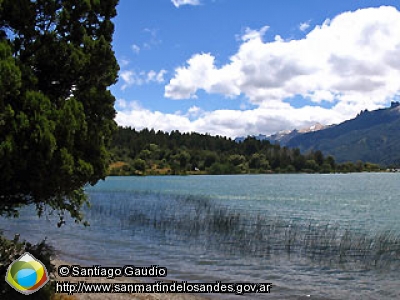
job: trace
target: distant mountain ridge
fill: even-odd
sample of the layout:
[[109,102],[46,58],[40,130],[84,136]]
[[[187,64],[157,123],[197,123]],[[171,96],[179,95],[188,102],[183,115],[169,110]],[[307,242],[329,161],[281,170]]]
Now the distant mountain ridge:
[[[268,136],[266,135],[261,134],[256,136],[251,136],[261,141],[263,140],[267,140],[271,142],[273,144],[279,143],[280,145],[284,146],[293,138],[297,136],[305,133],[312,132],[324,129],[328,127],[328,126],[320,124],[321,123],[317,123],[311,126],[299,129],[289,130],[284,130]],[[246,137],[238,137],[234,141],[239,142],[245,141]]]
[[287,145],[291,139],[295,137],[306,133],[318,131],[327,128],[328,126],[320,124],[321,123],[317,123],[311,126],[299,129],[291,130],[281,131],[275,134],[266,137],[266,139],[270,141],[272,143],[278,143],[283,146]]
[[355,118],[334,126],[329,127],[318,131],[301,134],[290,139],[285,145],[289,147],[294,147],[299,148],[302,152],[306,152],[314,150],[321,150],[324,154],[334,156],[337,162],[353,161],[354,162],[358,160],[375,163],[383,165],[400,165],[400,102],[392,102],[391,107],[372,111],[363,111]]
[[[253,136],[257,139],[262,140],[268,140],[272,143],[278,143],[282,146],[286,146],[290,148],[299,148],[302,153],[313,151],[320,150],[326,155],[332,155],[337,162],[343,162],[350,161],[355,162],[359,160],[389,166],[391,165],[400,166],[400,102],[392,102],[391,107],[370,111],[366,110],[359,113],[355,118],[336,125],[331,125],[327,126],[317,123],[310,127],[297,130],[291,130],[281,131],[275,134],[269,136],[263,135]],[[246,138],[241,137],[234,139],[238,142],[242,141]]]

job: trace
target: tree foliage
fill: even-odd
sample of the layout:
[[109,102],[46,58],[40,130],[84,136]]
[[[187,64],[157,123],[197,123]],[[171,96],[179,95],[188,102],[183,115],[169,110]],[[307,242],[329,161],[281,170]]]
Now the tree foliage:
[[106,175],[108,160],[107,148],[115,125],[114,118],[115,114],[114,105],[115,99],[108,89],[117,79],[118,66],[111,45],[114,26],[111,20],[116,14],[116,7],[118,0],[83,0],[79,1],[67,0],[0,0],[0,170],[0,213],[15,213],[21,205],[35,203],[40,214],[46,205],[62,214],[67,210],[76,220],[81,221],[80,208],[87,200],[83,192],[83,186],[88,183],[94,184]]
[[233,174],[256,173],[294,173],[298,172],[317,173],[345,172],[378,171],[380,166],[367,163],[349,163],[338,165],[332,156],[325,157],[321,151],[317,151],[301,154],[299,149],[292,149],[271,143],[267,140],[261,141],[250,137],[239,143],[225,137],[194,133],[182,133],[175,131],[168,133],[145,129],[138,131],[134,129],[119,127],[114,135],[110,150],[112,154],[111,175],[182,174]]

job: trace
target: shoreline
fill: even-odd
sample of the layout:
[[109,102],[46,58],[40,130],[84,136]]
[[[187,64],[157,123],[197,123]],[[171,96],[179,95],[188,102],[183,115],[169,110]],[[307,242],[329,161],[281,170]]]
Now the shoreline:
[[295,172],[279,172],[275,171],[265,172],[259,172],[237,173],[226,173],[228,174],[221,173],[216,174],[208,173],[204,171],[194,172],[196,171],[188,171],[184,173],[175,174],[167,173],[156,173],[134,174],[125,175],[113,174],[109,174],[105,177],[149,177],[159,177],[170,176],[174,177],[187,176],[225,176],[248,175],[329,175],[346,174],[344,175],[351,174],[370,174],[377,173],[375,174],[388,173],[400,173],[399,169],[384,169],[380,170],[367,171],[369,170],[361,171],[350,171],[346,172],[340,171],[323,173],[325,172],[301,172],[303,171]]
[[[74,293],[72,298],[80,300],[129,300],[210,300],[213,299],[206,296],[186,293],[97,293]],[[60,277],[57,272],[57,268],[61,265],[74,265],[73,263],[67,262],[56,257],[51,261],[54,266],[55,264],[54,280],[59,281],[68,281],[74,283],[82,282],[82,281],[90,283],[144,283],[145,281],[130,278],[122,277],[112,279],[108,279],[103,277]],[[62,295],[68,295],[68,293],[59,293],[60,297],[59,299],[64,299]],[[173,282],[170,280],[158,280],[156,281]]]

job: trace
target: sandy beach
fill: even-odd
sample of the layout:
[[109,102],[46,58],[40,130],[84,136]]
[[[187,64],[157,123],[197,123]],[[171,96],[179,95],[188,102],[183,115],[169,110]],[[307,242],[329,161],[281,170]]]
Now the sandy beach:
[[[153,293],[146,293],[134,294],[122,293],[116,294],[108,293],[96,294],[92,293],[88,294],[82,293],[76,293],[71,298],[64,297],[69,300],[69,299],[102,300],[171,300],[206,300],[211,298],[189,294],[175,294]],[[79,282],[84,281],[90,283],[139,283],[142,281],[122,277],[114,279],[110,279],[99,277],[60,277],[55,271],[55,281],[62,281]],[[56,266],[56,271],[59,265],[72,265],[74,264],[57,259],[56,259],[51,262]],[[62,300],[63,296],[68,294],[60,294]],[[168,279],[163,281],[168,282]]]

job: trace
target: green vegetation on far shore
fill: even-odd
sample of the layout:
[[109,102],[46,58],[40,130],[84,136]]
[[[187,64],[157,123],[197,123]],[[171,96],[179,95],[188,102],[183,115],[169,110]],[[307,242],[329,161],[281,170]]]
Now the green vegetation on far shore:
[[111,162],[108,175],[115,176],[144,175],[177,175],[200,174],[258,174],[281,173],[318,173],[378,171],[383,170],[379,165],[360,161],[337,164],[332,156],[324,156],[321,151],[313,151],[306,154],[301,154],[299,149],[292,149],[250,137],[239,143],[226,137],[195,133],[182,133],[175,131],[168,133],[145,129],[138,131],[129,127],[119,127],[115,134],[110,148],[111,156]]

